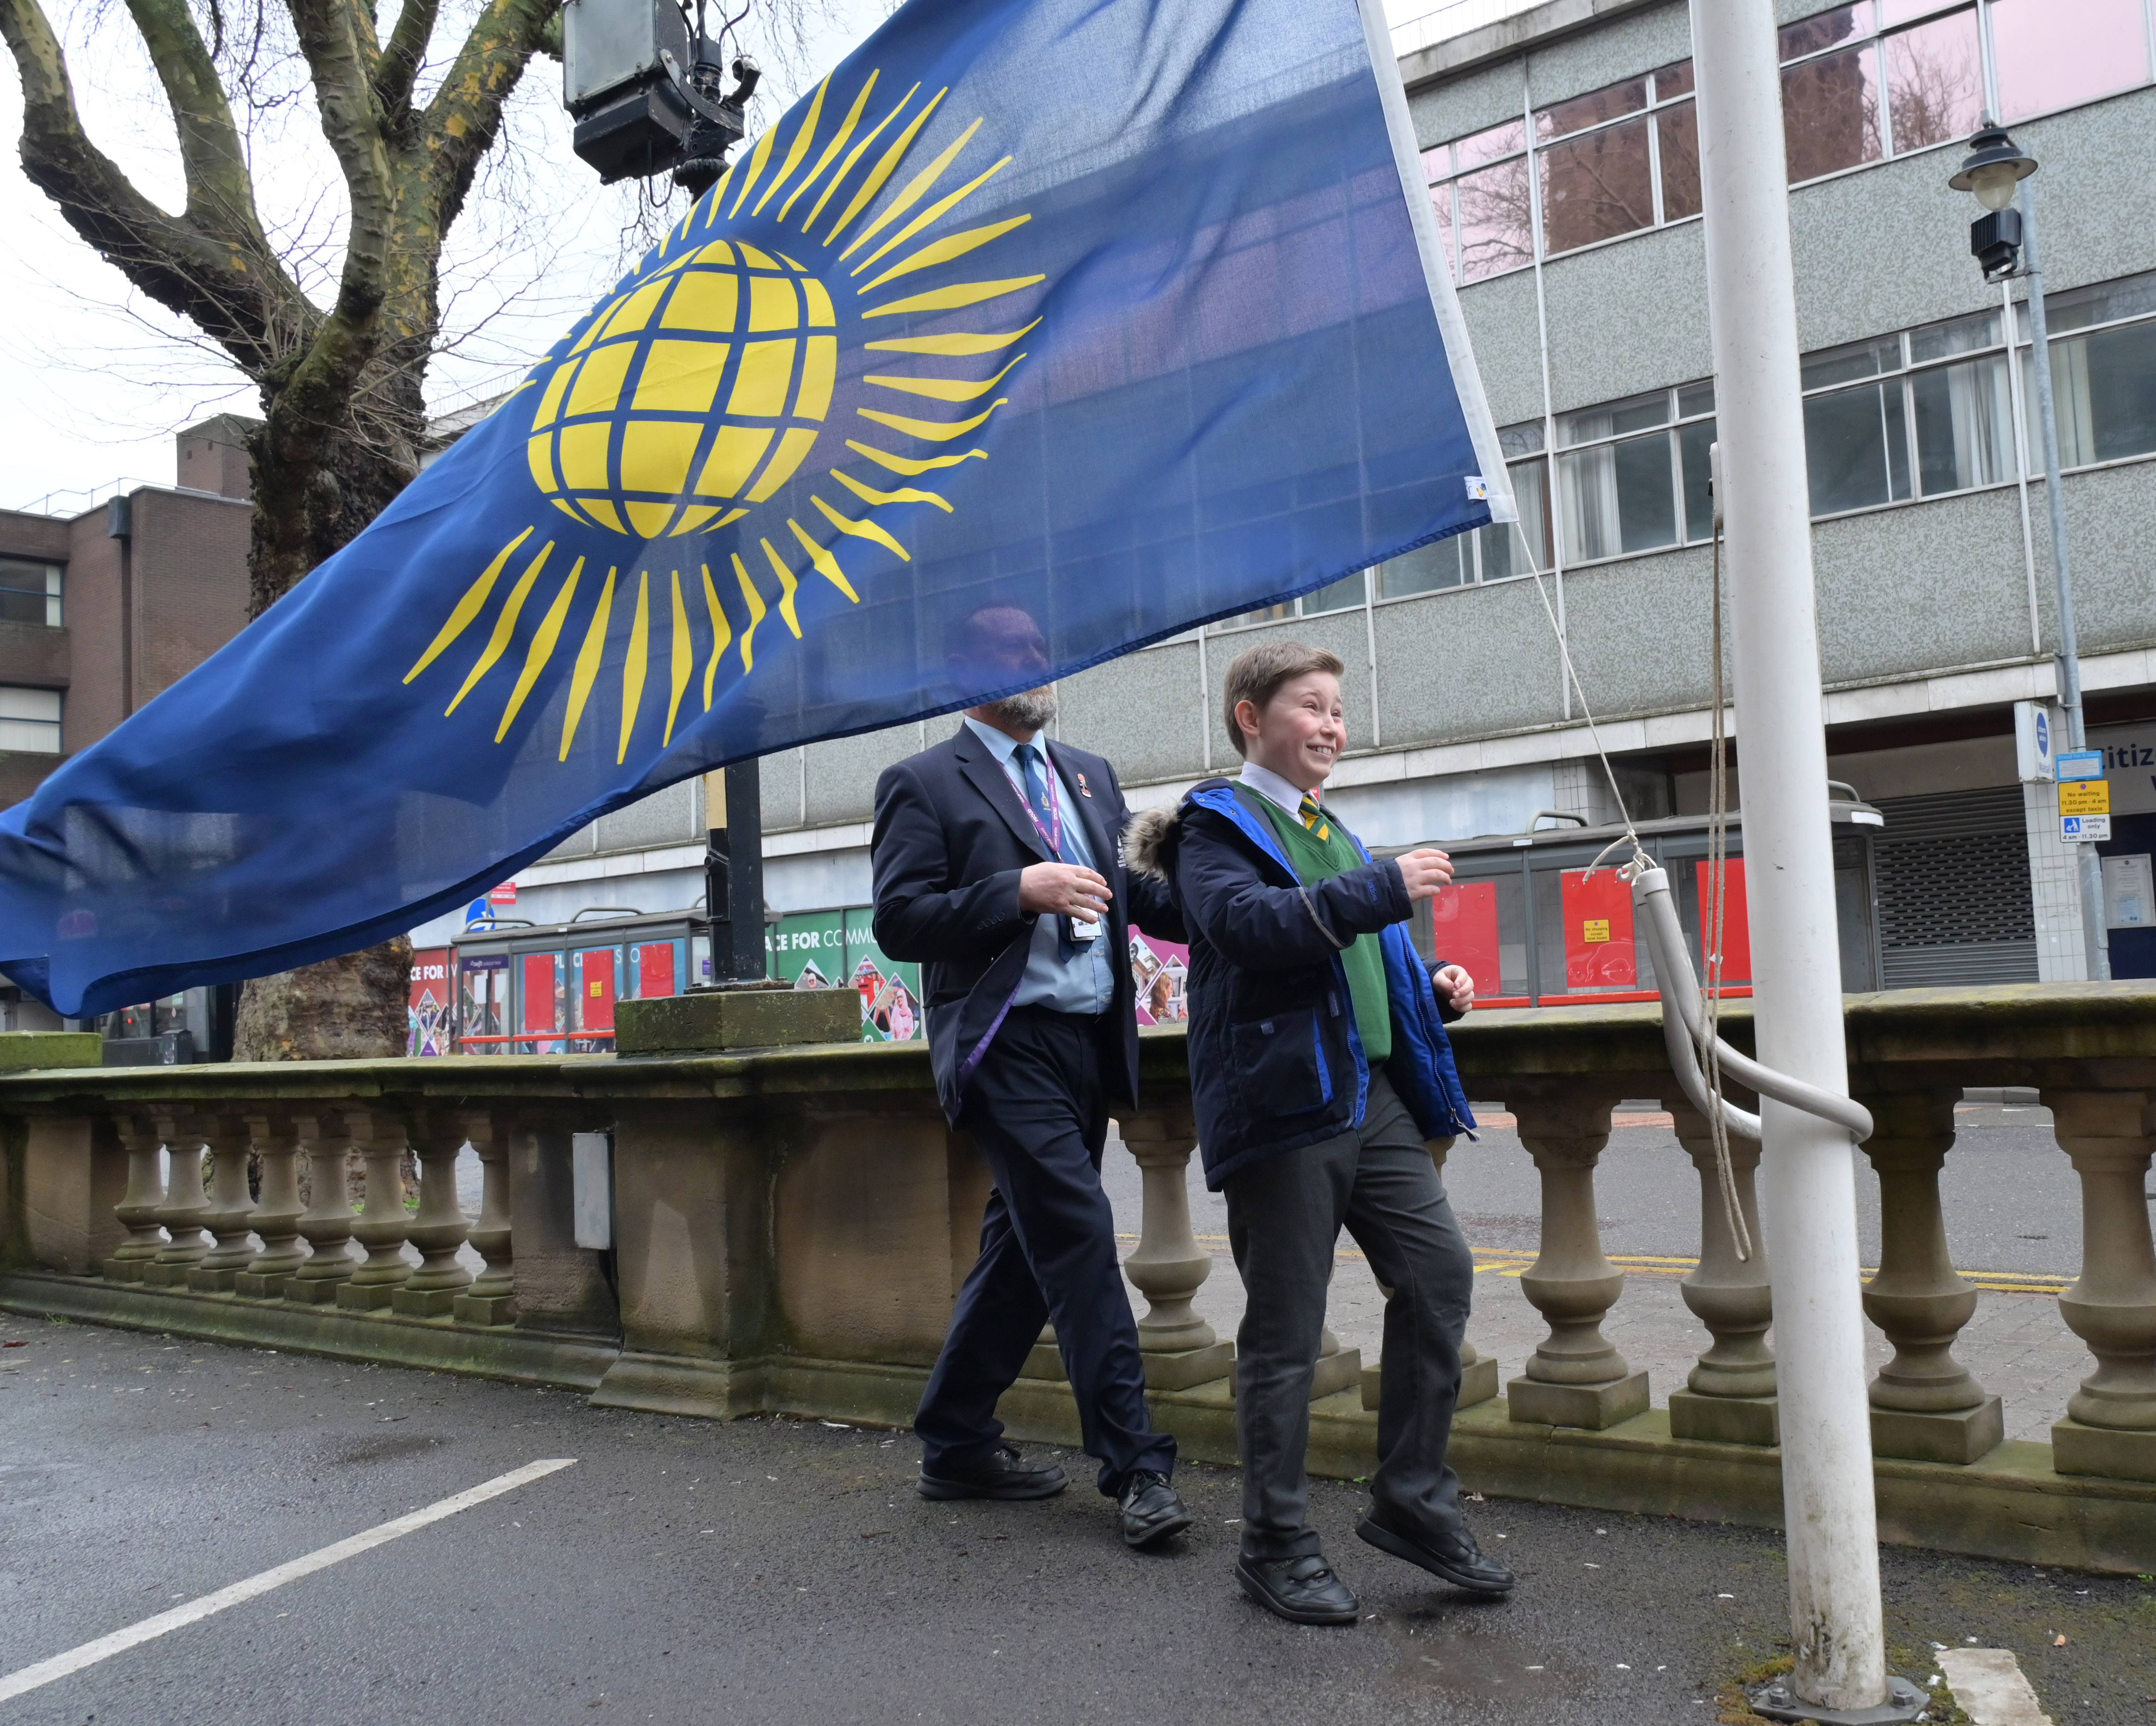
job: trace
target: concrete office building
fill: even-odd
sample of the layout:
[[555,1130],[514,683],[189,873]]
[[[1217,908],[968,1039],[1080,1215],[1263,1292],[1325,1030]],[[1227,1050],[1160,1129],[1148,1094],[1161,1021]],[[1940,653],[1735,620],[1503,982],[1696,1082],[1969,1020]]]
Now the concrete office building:
[[[2156,850],[2156,211],[2142,163],[2156,115],[2156,26],[2145,0],[1870,0],[1832,9],[1784,0],[1784,82],[1830,770],[1884,814],[1885,825],[1844,840],[1860,849],[1869,960],[1846,973],[1860,986],[2082,976],[2081,921],[2071,851],[2058,840],[2056,787],[2018,781],[2014,705],[2053,696],[2054,588],[2018,287],[1985,286],[1968,249],[1974,201],[1944,186],[1981,111],[1999,113],[2036,157],[2087,704],[2095,740],[2113,748],[2116,855]],[[1704,483],[1714,409],[1686,6],[1679,0],[1559,0],[1403,59],[1426,170],[1537,561],[1636,817],[1703,809],[1709,722],[1710,519]],[[1148,648],[1066,681],[1061,732],[1114,759],[1136,804],[1163,803],[1235,760],[1215,714],[1219,676],[1234,654],[1269,634],[1294,632],[1345,660],[1352,744],[1332,795],[1372,845],[1522,832],[1545,809],[1604,822],[1614,814],[1518,538],[1494,530],[1420,552],[1277,609]],[[770,901],[791,914],[866,903],[871,794],[880,769],[950,728],[948,718],[770,757],[762,773]],[[600,823],[521,875],[518,914],[550,923],[590,905],[670,910],[701,891],[702,791],[690,783]],[[2127,864],[2112,911],[2120,974],[2156,973],[2156,937]],[[1556,915],[1555,884],[1521,879],[1507,917]],[[1505,994],[1526,986],[1528,933],[1507,936]],[[1535,992],[1563,991],[1564,967],[1543,963]]]
[[[100,738],[230,640],[247,622],[250,491],[243,419],[221,414],[176,434],[176,485],[131,485],[83,510],[64,514],[0,510],[0,808],[25,799],[62,762]],[[44,1028],[58,1021],[13,986],[0,982],[0,1030]]]

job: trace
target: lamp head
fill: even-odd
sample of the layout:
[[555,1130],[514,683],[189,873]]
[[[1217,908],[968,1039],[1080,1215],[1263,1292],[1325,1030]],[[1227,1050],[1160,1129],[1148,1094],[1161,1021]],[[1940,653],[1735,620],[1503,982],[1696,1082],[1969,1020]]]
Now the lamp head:
[[1970,139],[1969,152],[1948,183],[1951,189],[1971,192],[1987,212],[2002,211],[2014,201],[2019,182],[2037,171],[2038,162],[2016,146],[2005,129],[1992,123],[1986,116],[1979,131]]

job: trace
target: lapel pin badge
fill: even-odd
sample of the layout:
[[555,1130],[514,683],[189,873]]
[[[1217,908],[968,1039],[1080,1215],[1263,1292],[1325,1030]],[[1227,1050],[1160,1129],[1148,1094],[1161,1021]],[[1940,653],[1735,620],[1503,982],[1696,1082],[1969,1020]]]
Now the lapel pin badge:
[[1091,799],[1091,794],[1085,775],[1079,772],[1075,776],[1081,795]]

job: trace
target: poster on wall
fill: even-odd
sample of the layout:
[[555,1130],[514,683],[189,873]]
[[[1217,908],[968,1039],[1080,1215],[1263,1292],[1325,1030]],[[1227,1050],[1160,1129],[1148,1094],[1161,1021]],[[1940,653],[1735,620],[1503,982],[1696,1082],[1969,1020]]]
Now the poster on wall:
[[453,1032],[451,1009],[452,993],[450,949],[443,948],[418,949],[413,953],[408,1001],[408,1056],[437,1056],[450,1053]]
[[1134,927],[1129,931],[1129,957],[1135,987],[1135,1017],[1141,1026],[1181,1022],[1188,1019],[1188,949],[1186,945],[1155,939]]

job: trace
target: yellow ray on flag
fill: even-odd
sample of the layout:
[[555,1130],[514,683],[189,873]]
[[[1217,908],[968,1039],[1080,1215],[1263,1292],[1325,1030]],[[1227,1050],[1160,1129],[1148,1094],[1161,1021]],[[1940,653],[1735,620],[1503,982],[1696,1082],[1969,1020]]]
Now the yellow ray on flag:
[[603,661],[617,569],[609,568],[601,594],[578,654],[565,717],[558,760],[566,761],[578,727]]
[[849,257],[911,207],[926,193],[978,130],[983,121],[978,116],[959,136],[909,181],[894,198],[861,231],[840,255],[841,260]]
[[798,521],[789,518],[788,525],[808,555],[814,568],[844,593],[853,603],[859,604],[859,595],[852,587],[828,547],[818,543]]
[[952,512],[953,506],[942,496],[932,491],[912,488],[903,488],[890,492],[876,491],[838,470],[833,469],[832,476],[872,506],[903,502],[925,502],[932,504],[948,513]]
[[742,205],[753,189],[773,147],[778,129],[775,125],[765,131],[754,147],[742,187],[727,213],[730,221],[739,214]]
[[680,571],[672,572],[671,616],[670,696],[662,745],[670,743],[681,701],[693,675],[693,647],[687,611],[683,597]]
[[784,187],[810,149],[819,126],[822,106],[830,83],[828,74],[814,91],[808,112],[798,129],[778,173],[764,190],[750,214],[758,217],[773,196]]
[[714,698],[716,676],[723,655],[732,639],[731,624],[717,597],[709,567],[707,563],[701,568],[702,585],[713,632],[713,647],[705,673],[702,692],[704,711],[709,711]]
[[634,729],[645,681],[648,657],[649,572],[639,572],[636,607],[623,666],[623,706],[617,764],[625,762],[627,750]]
[[858,125],[880,72],[872,68],[844,121],[807,176],[788,195],[776,218],[782,223],[786,220],[794,203],[811,188],[846,145]]
[[978,448],[957,454],[919,458],[904,457],[858,441],[849,439],[846,446],[891,470],[911,477],[937,469],[955,466],[972,459],[988,460],[987,452]]
[[1027,277],[957,284],[866,309],[861,314],[864,318],[909,314],[912,312],[963,309],[1044,281],[1045,275],[1034,275]]
[[402,681],[408,686],[450,645],[482,610],[496,579],[513,553],[536,531],[528,527],[501,549],[459,599],[434,640]]
[[869,374],[863,378],[864,383],[904,393],[955,403],[978,398],[996,387],[1014,367],[1028,356],[1022,352],[995,374],[979,382],[928,378],[911,378],[886,374]]
[[529,645],[525,662],[494,737],[495,743],[501,742],[556,648],[586,559],[578,558]]
[[892,235],[855,267],[853,274],[858,275],[938,219],[979,188],[1014,158],[1007,155],[973,179],[924,210]]
[[847,517],[834,509],[819,496],[812,494],[811,501],[832,523],[847,534],[868,539],[887,547],[903,561],[911,562],[910,553],[881,527],[871,520],[855,521]]
[[889,147],[826,235],[823,244],[827,247],[833,244],[864,207],[880,192],[898,167],[918,133],[947,92],[947,88],[938,92]]
[[767,537],[759,541],[780,581],[782,594],[778,609],[790,632],[797,640],[801,638],[802,631],[796,606],[798,579],[782,558]]
[[741,639],[741,650],[744,675],[752,670],[752,643],[755,631],[768,611],[767,604],[751,580],[741,556],[737,552],[732,554],[731,559],[737,579],[750,613],[750,621]]
[[858,162],[884,130],[904,110],[921,86],[917,82],[856,146],[819,198],[802,224],[804,233],[813,229],[828,202],[850,176]]
[[996,408],[1004,405],[1009,398],[999,398],[978,415],[964,421],[946,423],[925,421],[902,417],[866,408],[856,408],[858,415],[913,436],[932,441],[949,441],[975,429],[988,419]]
[[707,229],[717,219],[731,183],[739,163],[738,160],[729,164],[716,185],[706,194],[704,225]]
[[444,717],[453,713],[464,699],[501,659],[514,634],[522,606],[555,545],[550,539],[541,548],[511,591],[499,615],[491,635],[454,697],[444,711]]
[[899,277],[966,255],[1030,221],[1029,213],[1022,215],[941,237],[929,243],[862,285],[856,292],[865,295]]
[[864,343],[867,350],[955,356],[973,356],[996,352],[1012,345],[1039,325],[1040,318],[1017,330],[1004,333],[954,333],[887,339]]

